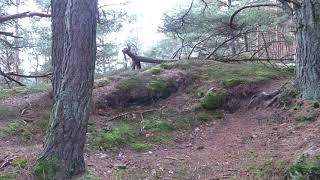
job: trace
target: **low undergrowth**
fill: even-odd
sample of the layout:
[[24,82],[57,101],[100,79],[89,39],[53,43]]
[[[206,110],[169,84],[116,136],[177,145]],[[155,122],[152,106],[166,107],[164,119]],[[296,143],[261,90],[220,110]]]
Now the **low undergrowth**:
[[154,142],[160,140],[165,134],[170,136],[171,132],[175,129],[173,125],[163,120],[148,117],[142,122],[134,121],[126,119],[122,119],[120,122],[116,122],[112,127],[110,131],[98,130],[93,131],[94,137],[92,140],[92,144],[96,147],[98,147],[104,150],[118,150],[121,148],[129,148],[134,151],[139,152],[143,152],[149,149],[153,146]]
[[296,180],[313,180],[320,179],[320,156],[318,156],[314,158],[309,158],[305,156],[301,156],[294,164],[290,166],[288,170],[288,174],[289,178]]
[[13,96],[17,96],[30,94],[40,92],[49,92],[51,89],[51,85],[49,84],[41,84],[37,85],[33,85],[21,86],[10,88],[1,88],[0,86],[0,99],[1,99]]

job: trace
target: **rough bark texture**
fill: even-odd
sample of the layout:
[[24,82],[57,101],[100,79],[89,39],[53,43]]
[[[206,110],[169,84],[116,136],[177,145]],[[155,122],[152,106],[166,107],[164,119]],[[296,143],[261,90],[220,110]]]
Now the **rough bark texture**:
[[44,148],[39,160],[44,160],[57,159],[59,164],[56,174],[56,179],[69,179],[73,176],[85,172],[85,164],[83,154],[87,127],[87,123],[89,116],[89,106],[91,99],[93,84],[94,69],[96,52],[96,24],[97,0],[52,0],[53,48],[54,82],[54,104],[52,114]]
[[320,100],[320,0],[304,0],[301,4],[301,6],[295,9],[295,22],[297,27],[296,36],[296,66],[296,83],[302,91],[304,99]]

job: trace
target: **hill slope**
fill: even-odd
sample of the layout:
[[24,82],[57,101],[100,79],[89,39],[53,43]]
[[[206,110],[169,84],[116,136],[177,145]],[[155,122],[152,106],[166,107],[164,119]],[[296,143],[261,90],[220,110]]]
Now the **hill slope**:
[[[85,179],[225,179],[233,178],[242,179],[283,179],[290,171],[292,178],[299,171],[293,167],[288,172],[289,168],[298,155],[305,152],[314,156],[319,149],[320,129],[318,103],[302,101],[290,87],[290,70],[281,71],[261,65],[249,64],[227,64],[204,61],[184,61],[173,64],[159,65],[140,72],[116,74],[96,82],[94,93],[94,111],[90,119],[88,134],[88,143],[86,147],[86,159],[90,173],[80,178]],[[0,118],[1,122],[2,137],[0,141],[0,158],[5,160],[14,156],[15,161],[20,160],[27,160],[27,166],[22,168],[12,164],[1,169],[1,176],[10,176],[20,179],[32,178],[30,174],[30,168],[41,148],[42,139],[48,119],[51,101],[40,93],[35,94],[5,98],[0,103],[3,110]],[[25,115],[17,114],[17,110],[25,109],[26,104],[20,105],[21,99],[27,100],[29,109]],[[23,117],[28,117],[29,121],[25,120],[26,126],[22,122]],[[33,98],[41,95],[42,99]]]

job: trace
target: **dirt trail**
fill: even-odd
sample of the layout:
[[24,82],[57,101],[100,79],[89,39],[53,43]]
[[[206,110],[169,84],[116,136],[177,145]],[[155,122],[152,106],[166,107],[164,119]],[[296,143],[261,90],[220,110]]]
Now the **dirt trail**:
[[[260,163],[271,162],[272,164],[278,162],[285,162],[291,159],[296,153],[308,148],[315,144],[319,143],[320,135],[320,120],[310,123],[306,123],[300,124],[290,119],[289,115],[276,108],[270,108],[248,109],[244,107],[232,114],[226,113],[221,121],[208,123],[196,128],[183,142],[178,142],[172,146],[161,146],[155,149],[145,153],[135,153],[128,150],[124,150],[119,153],[99,152],[86,152],[86,160],[89,170],[102,179],[194,179],[255,179],[258,177],[252,176],[252,171],[257,169]],[[30,159],[34,159],[41,149],[41,145],[37,144],[29,146],[25,146],[25,144],[18,144],[13,141],[0,141],[0,159],[9,154],[14,156],[27,157]],[[263,90],[271,92],[280,87],[282,83],[278,81],[263,86]],[[175,100],[183,97],[176,94],[176,96],[159,103],[176,104]],[[116,163],[126,164],[127,170],[119,171],[113,167]],[[26,179],[25,176],[21,176],[17,179]],[[283,175],[282,168],[278,173]],[[0,102],[1,105],[8,101]],[[272,177],[271,179],[277,179],[277,177]],[[182,103],[186,100],[182,98]]]

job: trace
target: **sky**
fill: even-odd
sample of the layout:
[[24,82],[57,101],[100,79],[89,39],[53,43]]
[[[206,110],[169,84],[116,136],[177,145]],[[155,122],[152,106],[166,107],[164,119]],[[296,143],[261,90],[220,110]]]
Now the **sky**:
[[123,29],[120,34],[119,32],[117,37],[122,43],[126,40],[128,36],[136,36],[141,43],[141,47],[144,51],[156,44],[160,40],[165,36],[157,32],[158,28],[161,24],[161,20],[163,16],[163,14],[178,7],[185,5],[189,5],[189,2],[184,0],[130,0],[100,0],[99,3],[100,5],[113,4],[120,4],[118,3],[128,2],[126,6],[121,5],[117,6],[110,6],[110,8],[119,9],[126,11],[130,15],[136,15],[137,21],[133,23],[129,24],[125,24]]
[[[105,7],[107,8],[122,10],[126,12],[130,15],[136,15],[136,21],[132,23],[128,23],[124,24],[122,31],[121,31],[113,36],[113,41],[122,43],[124,47],[124,43],[128,38],[129,36],[137,38],[140,43],[141,52],[145,51],[149,49],[153,46],[159,41],[164,38],[163,34],[157,32],[158,28],[161,24],[163,14],[176,8],[182,7],[186,7],[190,5],[191,0],[185,1],[187,0],[98,0],[99,6],[109,5]],[[20,12],[31,11],[38,11],[34,0],[24,0],[25,4],[20,8]],[[23,64],[22,65],[27,73],[32,66],[33,59],[27,56],[25,52],[21,52],[23,60]],[[28,26],[29,22],[28,18],[20,19],[20,25],[24,26]],[[15,13],[15,9],[11,9],[12,13]],[[123,58],[123,56],[119,54],[119,58]]]

